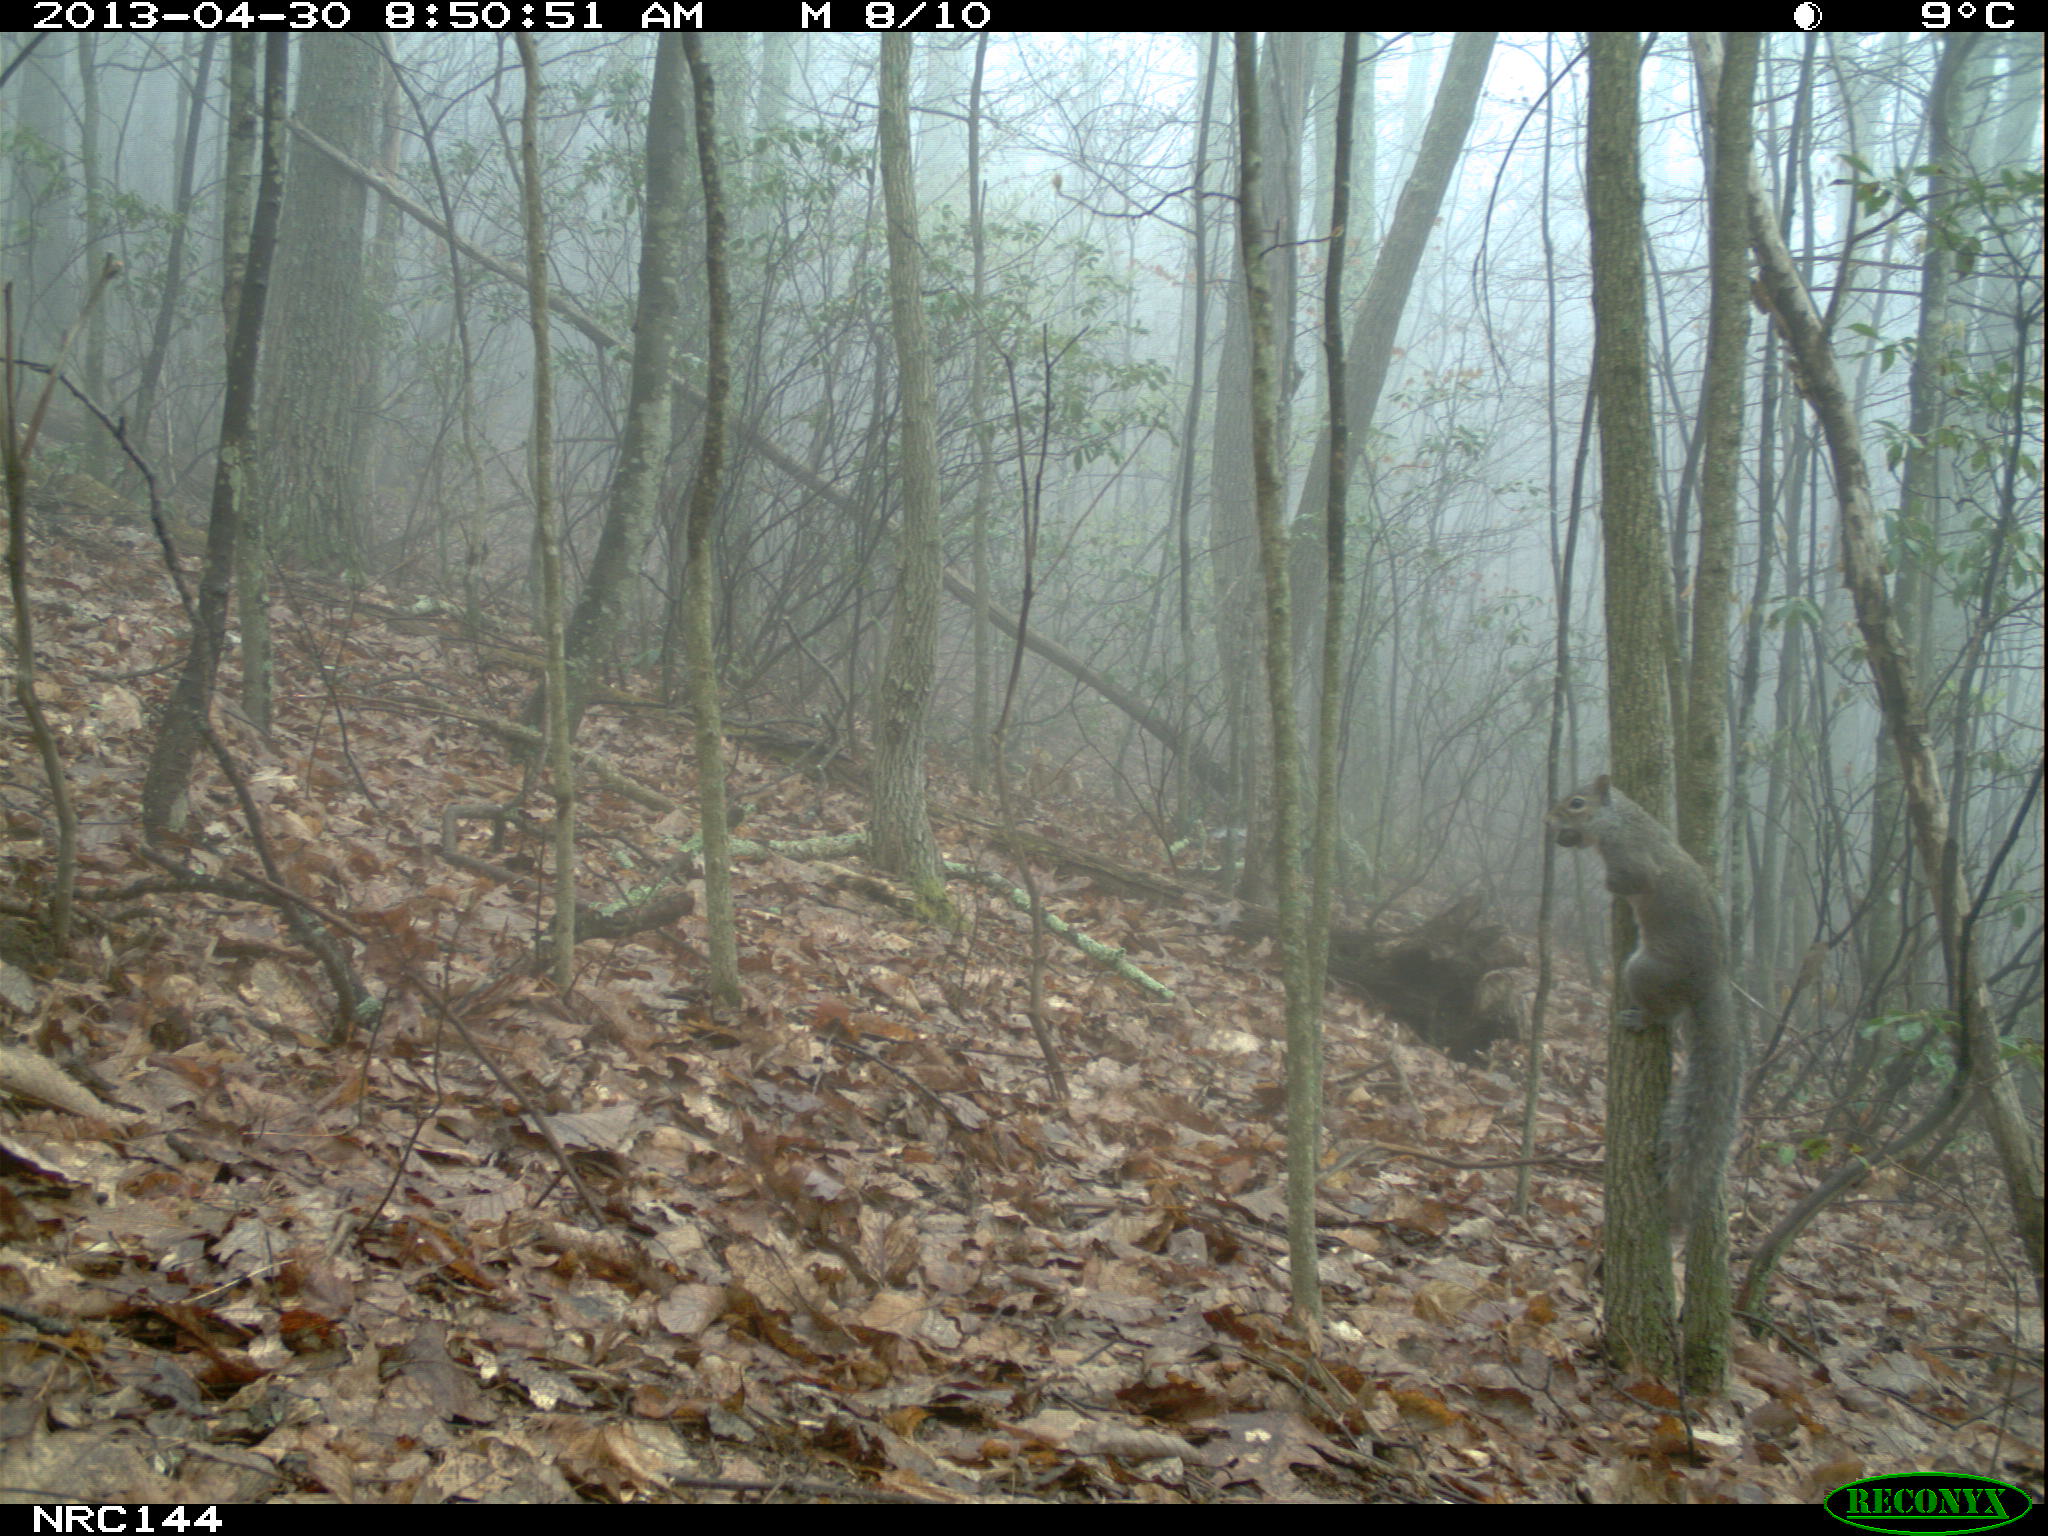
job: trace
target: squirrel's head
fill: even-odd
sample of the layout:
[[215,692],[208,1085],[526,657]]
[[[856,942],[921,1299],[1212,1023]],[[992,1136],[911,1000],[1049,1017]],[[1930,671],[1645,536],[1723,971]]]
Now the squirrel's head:
[[1574,848],[1586,845],[1588,841],[1583,823],[1609,801],[1611,778],[1603,774],[1585,789],[1575,792],[1559,802],[1547,819],[1552,828],[1555,841],[1561,846]]

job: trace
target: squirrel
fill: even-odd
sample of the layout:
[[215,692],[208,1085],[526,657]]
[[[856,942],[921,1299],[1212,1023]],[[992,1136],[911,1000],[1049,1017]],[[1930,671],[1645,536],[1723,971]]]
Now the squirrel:
[[1664,826],[1602,775],[1557,802],[1546,819],[1559,846],[1596,848],[1606,865],[1608,891],[1632,904],[1640,938],[1622,969],[1624,992],[1631,1006],[1617,1016],[1624,1027],[1638,1030],[1686,1015],[1687,1069],[1666,1102],[1658,1159],[1672,1230],[1687,1228],[1726,1166],[1738,1128],[1745,1061],[1745,1030],[1733,1006],[1721,909],[1711,879]]

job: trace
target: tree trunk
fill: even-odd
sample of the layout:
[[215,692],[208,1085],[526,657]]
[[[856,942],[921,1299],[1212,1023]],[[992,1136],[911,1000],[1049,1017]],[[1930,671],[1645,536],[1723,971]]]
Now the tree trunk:
[[[150,342],[142,363],[131,430],[136,443],[147,451],[149,426],[184,291],[185,253],[192,231],[189,220],[179,219],[171,225],[162,287],[153,321]],[[186,120],[178,153],[178,166],[173,198],[175,208],[186,209],[192,205],[198,147],[206,117],[207,93],[216,42],[215,34],[207,33],[196,39],[188,38],[185,57],[193,72],[186,84]],[[230,168],[223,178],[224,185],[233,181],[232,159],[237,135],[230,129]],[[246,215],[232,227],[246,230]]]
[[682,229],[686,211],[689,135],[685,105],[685,63],[677,50],[657,46],[646,129],[646,184],[629,389],[617,463],[599,541],[568,627],[569,717],[572,735],[588,703],[591,686],[613,647],[627,583],[637,574],[669,444],[675,339],[680,296]]
[[[274,537],[287,537],[305,558],[328,569],[355,570],[363,555],[365,476],[361,380],[368,361],[366,298],[367,195],[363,186],[325,157],[293,155],[278,248],[276,343],[265,352],[261,472],[264,521]],[[345,34],[304,39],[295,116],[359,161],[373,157],[379,143],[382,58],[367,36]]]
[[[1663,648],[1669,579],[1656,488],[1655,435],[1651,418],[1642,262],[1643,196],[1637,161],[1639,44],[1634,33],[1600,33],[1591,35],[1587,169],[1602,492],[1605,612],[1609,660],[1609,730],[1613,776],[1623,790],[1658,816],[1670,801],[1671,734],[1668,675]],[[1673,1284],[1655,1147],[1672,1071],[1665,1031],[1609,1028],[1606,1175],[1605,1343],[1617,1366],[1669,1376],[1672,1354]],[[1616,962],[1635,947],[1627,902],[1615,902]]]
[[[1692,641],[1685,717],[1677,751],[1679,841],[1710,876],[1718,876],[1726,749],[1728,678],[1727,629],[1737,493],[1743,467],[1740,459],[1742,394],[1749,311],[1744,158],[1751,131],[1751,105],[1758,47],[1756,34],[1729,33],[1725,67],[1716,58],[1720,42],[1710,34],[1697,37],[1702,98],[1709,124],[1710,308],[1699,439],[1701,446],[1700,546],[1692,607]],[[1697,1213],[1688,1231],[1681,1346],[1685,1379],[1694,1390],[1716,1393],[1725,1383],[1732,1323],[1726,1198]]]
[[552,480],[554,400],[547,295],[546,235],[540,191],[538,103],[542,88],[537,53],[530,38],[522,34],[515,39],[524,77],[519,156],[534,367],[531,444],[536,540],[541,576],[541,625],[547,682],[547,757],[555,807],[553,828],[555,908],[552,942],[552,974],[557,991],[566,995],[574,980],[575,915],[575,793],[567,703],[561,559]]
[[[1253,459],[1258,428],[1250,419],[1252,343],[1247,280],[1232,285],[1227,303],[1212,470],[1210,560],[1215,583],[1216,647],[1224,681],[1225,711],[1232,738],[1232,769],[1247,832],[1237,894],[1247,901],[1270,902],[1276,897],[1274,797],[1265,776],[1272,764],[1260,670],[1264,608],[1258,573],[1257,485]],[[1304,34],[1275,33],[1252,101],[1265,115],[1269,149],[1256,190],[1268,222],[1254,245],[1268,262],[1269,333],[1263,340],[1273,354],[1275,432],[1285,440],[1283,374],[1289,374],[1295,300],[1294,263],[1301,141],[1307,74]]]
[[[697,153],[704,202],[707,305],[707,362],[706,405],[699,462],[692,488],[686,533],[685,643],[690,679],[704,866],[711,991],[721,1004],[736,1008],[741,1000],[736,947],[718,676],[714,658],[711,536],[723,468],[731,374],[728,339],[730,302],[726,258],[726,223],[716,137],[713,81],[697,37],[685,33],[679,40],[693,81]],[[657,55],[673,46],[674,34],[663,35]]]
[[227,610],[233,581],[245,478],[251,454],[257,390],[257,363],[282,204],[282,142],[289,36],[275,33],[265,38],[265,74],[260,177],[246,264],[240,279],[236,319],[230,346],[205,558],[188,655],[168,706],[147,769],[141,796],[144,833],[153,840],[182,822],[184,793],[204,727],[225,643]]
[[[1346,362],[1347,429],[1361,441],[1371,428],[1392,359],[1398,330],[1421,258],[1441,214],[1444,197],[1470,131],[1497,35],[1492,32],[1459,33],[1454,41],[1416,160],[1398,201],[1349,337]],[[1304,639],[1320,608],[1322,542],[1307,538],[1296,543],[1295,586],[1305,596],[1295,615],[1298,635]],[[1327,428],[1319,435],[1296,511],[1296,525],[1320,526],[1329,480],[1330,437]]]
[[1278,402],[1277,352],[1260,189],[1263,172],[1254,34],[1238,33],[1235,38],[1239,152],[1238,229],[1240,263],[1245,279],[1253,503],[1264,598],[1264,696],[1270,723],[1273,838],[1270,847],[1286,996],[1289,1274],[1292,1311],[1299,1324],[1314,1329],[1322,1315],[1314,1213],[1320,1149],[1321,1067],[1321,986],[1311,988],[1300,879],[1299,744],[1289,650],[1290,623]]
[[[971,342],[969,416],[974,428],[977,461],[972,509],[970,564],[973,592],[969,618],[973,650],[973,687],[971,713],[971,782],[977,791],[987,792],[993,781],[992,634],[986,616],[991,607],[989,561],[989,507],[993,498],[995,474],[993,425],[986,412],[989,345],[987,327],[977,322]],[[982,103],[987,38],[985,33],[976,38],[968,117],[967,166],[972,272],[972,312],[979,320],[987,306],[986,231],[981,149]]]
[[871,791],[872,847],[877,865],[907,881],[935,916],[950,913],[926,801],[924,752],[936,667],[937,607],[941,582],[935,387],[922,296],[921,260],[909,143],[908,98],[910,39],[893,33],[882,44],[879,134],[889,261],[890,306],[900,390],[902,514],[899,531],[899,558],[889,645],[875,705],[876,739]]

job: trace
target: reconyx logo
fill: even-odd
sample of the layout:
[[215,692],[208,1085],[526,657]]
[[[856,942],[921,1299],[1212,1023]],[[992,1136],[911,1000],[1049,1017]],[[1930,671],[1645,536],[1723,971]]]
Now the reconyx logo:
[[2030,1511],[2032,1502],[2024,1492],[2008,1484],[1962,1474],[1921,1473],[1864,1479],[1842,1486],[1828,1496],[1823,1507],[1844,1523],[1878,1533],[1939,1533],[1943,1536],[1989,1530],[2016,1520]]

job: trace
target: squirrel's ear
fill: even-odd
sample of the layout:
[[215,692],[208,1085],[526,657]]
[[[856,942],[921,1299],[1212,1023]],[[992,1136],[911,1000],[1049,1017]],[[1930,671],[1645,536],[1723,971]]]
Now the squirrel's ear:
[[1603,805],[1608,801],[1611,787],[1611,778],[1605,774],[1600,774],[1594,782],[1594,787]]

